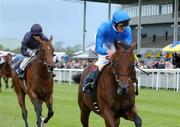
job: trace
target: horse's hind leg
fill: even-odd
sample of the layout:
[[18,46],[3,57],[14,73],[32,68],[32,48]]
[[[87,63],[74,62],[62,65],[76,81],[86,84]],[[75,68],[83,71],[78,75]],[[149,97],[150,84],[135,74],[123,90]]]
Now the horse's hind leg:
[[89,121],[89,117],[91,110],[84,104],[86,103],[81,103],[80,107],[81,113],[81,122],[83,126],[84,127],[89,127],[88,123]]
[[44,123],[47,123],[49,119],[53,116],[54,112],[52,107],[53,103],[53,97],[51,95],[50,99],[46,102],[46,105],[48,109],[48,114],[44,121]]
[[26,108],[25,105],[25,94],[26,93],[22,92],[17,95],[18,97],[18,101],[20,106],[22,110],[22,116],[25,123],[25,126],[28,127],[30,126],[28,126],[27,117],[28,113]]
[[7,77],[3,77],[5,85],[6,90],[8,87],[9,89],[8,82],[8,78]]
[[0,93],[1,91],[2,87],[1,80],[1,76],[0,78]]

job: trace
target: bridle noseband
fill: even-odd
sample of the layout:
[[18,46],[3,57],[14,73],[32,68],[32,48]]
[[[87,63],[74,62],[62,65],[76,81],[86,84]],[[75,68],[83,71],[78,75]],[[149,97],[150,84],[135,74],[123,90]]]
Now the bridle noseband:
[[[125,76],[129,78],[127,79],[130,79],[130,75],[128,73],[126,74],[120,74],[120,73],[116,71],[119,67],[120,65],[117,63],[128,63],[126,61],[122,61],[118,62],[120,59],[121,61],[121,58],[117,58],[115,59],[111,59],[110,61],[112,68],[113,73],[115,77],[115,80],[118,82],[120,82],[118,78],[122,76]],[[128,53],[127,51],[126,53]]]
[[49,72],[53,72],[54,66],[54,64],[52,65],[47,64],[46,60],[45,62],[43,55],[42,57],[40,53],[41,51],[40,47],[37,52],[37,55],[35,59],[39,62],[41,62],[45,67],[46,65],[46,67],[48,71]]

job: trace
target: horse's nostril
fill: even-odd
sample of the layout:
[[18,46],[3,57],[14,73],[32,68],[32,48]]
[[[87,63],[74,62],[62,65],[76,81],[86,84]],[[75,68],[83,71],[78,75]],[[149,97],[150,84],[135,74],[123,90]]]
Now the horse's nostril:
[[51,68],[52,72],[54,69],[54,67],[52,65]]
[[119,84],[118,87],[117,94],[120,95],[126,95],[128,93],[129,89],[129,85],[125,85]]

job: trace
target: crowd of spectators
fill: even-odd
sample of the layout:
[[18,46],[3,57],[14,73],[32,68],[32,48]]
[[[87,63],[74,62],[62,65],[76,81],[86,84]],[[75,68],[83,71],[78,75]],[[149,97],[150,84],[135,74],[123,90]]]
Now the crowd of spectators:
[[66,62],[62,61],[56,61],[55,63],[55,67],[58,68],[74,69],[83,69],[91,63],[95,62],[93,61],[95,60],[83,59],[71,59]]
[[149,61],[146,63],[143,61],[138,61],[137,65],[138,65],[139,68],[144,69],[171,69],[175,68],[171,61],[168,61],[160,60],[158,61]]
[[[176,60],[177,62],[177,53],[176,55],[175,53],[176,57],[169,58],[170,57],[161,57],[157,59],[157,57],[155,60],[151,58],[144,60],[142,57],[137,63],[138,68],[143,69],[169,69],[180,68],[180,67],[177,67],[176,64],[175,60]],[[55,63],[56,68],[60,68],[73,69],[83,69],[90,64],[96,61],[96,59],[69,59],[69,60],[65,62],[65,61],[56,60]],[[179,57],[180,59],[180,54]],[[176,58],[176,59],[174,59],[175,58]]]

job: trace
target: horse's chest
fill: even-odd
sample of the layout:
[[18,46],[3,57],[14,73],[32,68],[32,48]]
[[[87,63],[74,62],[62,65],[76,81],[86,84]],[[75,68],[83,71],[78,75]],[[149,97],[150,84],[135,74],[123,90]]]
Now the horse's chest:
[[117,112],[130,110],[134,105],[134,103],[133,99],[129,98],[117,98],[112,100],[112,106],[111,104],[112,109],[116,110]]

